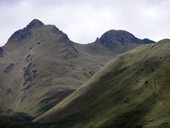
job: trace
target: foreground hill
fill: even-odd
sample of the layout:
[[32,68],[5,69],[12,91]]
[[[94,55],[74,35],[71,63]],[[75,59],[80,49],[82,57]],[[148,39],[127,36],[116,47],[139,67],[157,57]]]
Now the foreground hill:
[[[9,39],[5,46],[0,48],[0,111],[8,113],[9,112],[23,112],[35,117],[45,112],[61,101],[77,89],[83,83],[88,79],[109,60],[113,57],[121,53],[140,45],[148,43],[153,43],[153,41],[140,40],[128,32],[112,30],[105,33],[102,37],[97,39],[94,43],[83,45],[75,43],[68,38],[68,36],[53,25],[47,25],[36,19],[29,23],[26,27],[14,33]],[[125,38],[130,37],[127,39]]]
[[47,123],[41,126],[53,128],[53,127],[64,128],[170,128],[170,104],[169,100],[170,96],[170,52],[170,40],[163,40],[153,45],[141,46],[135,49],[121,55],[117,57],[108,63],[99,71],[77,90],[61,102],[51,109],[34,120],[34,122]]

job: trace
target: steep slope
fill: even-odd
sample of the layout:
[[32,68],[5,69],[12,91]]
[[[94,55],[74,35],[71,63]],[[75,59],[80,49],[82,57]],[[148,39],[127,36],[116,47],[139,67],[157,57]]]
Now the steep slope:
[[[135,38],[137,42],[130,41],[134,43],[127,42],[129,43],[120,47],[124,50],[119,50],[119,48],[113,49],[114,45],[111,49],[100,43],[95,42],[90,44],[85,45],[81,45],[73,42],[68,38],[68,36],[53,25],[47,25],[36,19],[32,21],[26,27],[14,33],[9,39],[6,45],[1,48],[0,49],[0,110],[5,111],[24,112],[29,114],[33,116],[37,116],[48,110],[55,105],[61,101],[79,87],[83,83],[89,78],[109,60],[113,57],[134,47],[141,44],[145,44],[145,42],[138,43],[139,39]],[[112,42],[109,41],[109,37],[113,39],[122,35],[120,33],[114,37],[109,36],[105,42],[112,46]],[[128,33],[126,37],[133,35]],[[120,41],[116,43],[122,43]],[[106,35],[110,33],[105,33]],[[122,42],[125,43],[126,41]]]
[[140,46],[137,48],[121,55],[117,57],[108,63],[98,72],[92,77],[82,86],[68,97],[44,114],[34,120],[35,122],[48,123],[43,127],[47,127],[72,128],[166,128],[170,127],[170,104],[169,100],[170,94],[170,89],[169,85],[170,79],[170,40],[163,40],[153,45]]

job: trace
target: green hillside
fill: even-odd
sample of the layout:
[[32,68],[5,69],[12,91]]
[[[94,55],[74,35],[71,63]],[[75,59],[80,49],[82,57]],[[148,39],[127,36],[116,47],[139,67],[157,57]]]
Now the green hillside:
[[43,123],[43,127],[74,128],[170,128],[170,84],[170,40],[163,40],[153,45],[141,46],[133,50],[123,54],[117,57],[108,63],[99,71],[82,86],[68,97],[44,114],[35,119],[34,122]]

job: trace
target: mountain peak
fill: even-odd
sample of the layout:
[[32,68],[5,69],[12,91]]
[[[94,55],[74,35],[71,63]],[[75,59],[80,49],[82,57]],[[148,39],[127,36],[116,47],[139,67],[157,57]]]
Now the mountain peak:
[[108,31],[103,34],[103,35],[107,35],[105,34],[109,35],[109,34],[113,35],[126,34],[130,35],[134,37],[135,36],[127,31],[123,30],[118,30],[112,29]]
[[10,37],[8,41],[15,42],[24,40],[25,38],[30,36],[31,35],[31,31],[34,27],[35,28],[39,27],[44,26],[44,23],[37,19],[33,19],[26,27],[17,31]]
[[107,45],[115,43],[119,43],[130,42],[132,40],[136,39],[135,36],[128,32],[123,30],[110,30],[106,32],[100,37],[100,42],[104,44],[102,45]]
[[126,31],[122,30],[110,30],[106,32],[99,38],[96,38],[98,39],[94,42],[101,44],[105,47],[109,48],[113,48],[118,46],[121,45],[137,44],[145,44],[152,43],[154,42],[148,39],[146,39],[142,40],[137,38],[132,34]]
[[37,19],[33,19],[27,26],[27,28],[40,27],[44,25],[45,24],[41,21]]

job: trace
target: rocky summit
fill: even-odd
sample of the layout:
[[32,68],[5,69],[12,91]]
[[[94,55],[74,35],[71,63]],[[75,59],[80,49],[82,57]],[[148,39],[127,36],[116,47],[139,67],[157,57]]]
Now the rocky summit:
[[130,45],[128,46],[140,44],[145,44],[154,43],[154,42],[148,39],[139,39],[137,38],[132,34],[126,31],[122,30],[110,30],[106,32],[99,38],[97,38],[97,40],[95,42],[100,44],[104,46],[105,47],[112,49],[116,49],[120,47],[126,46]]

